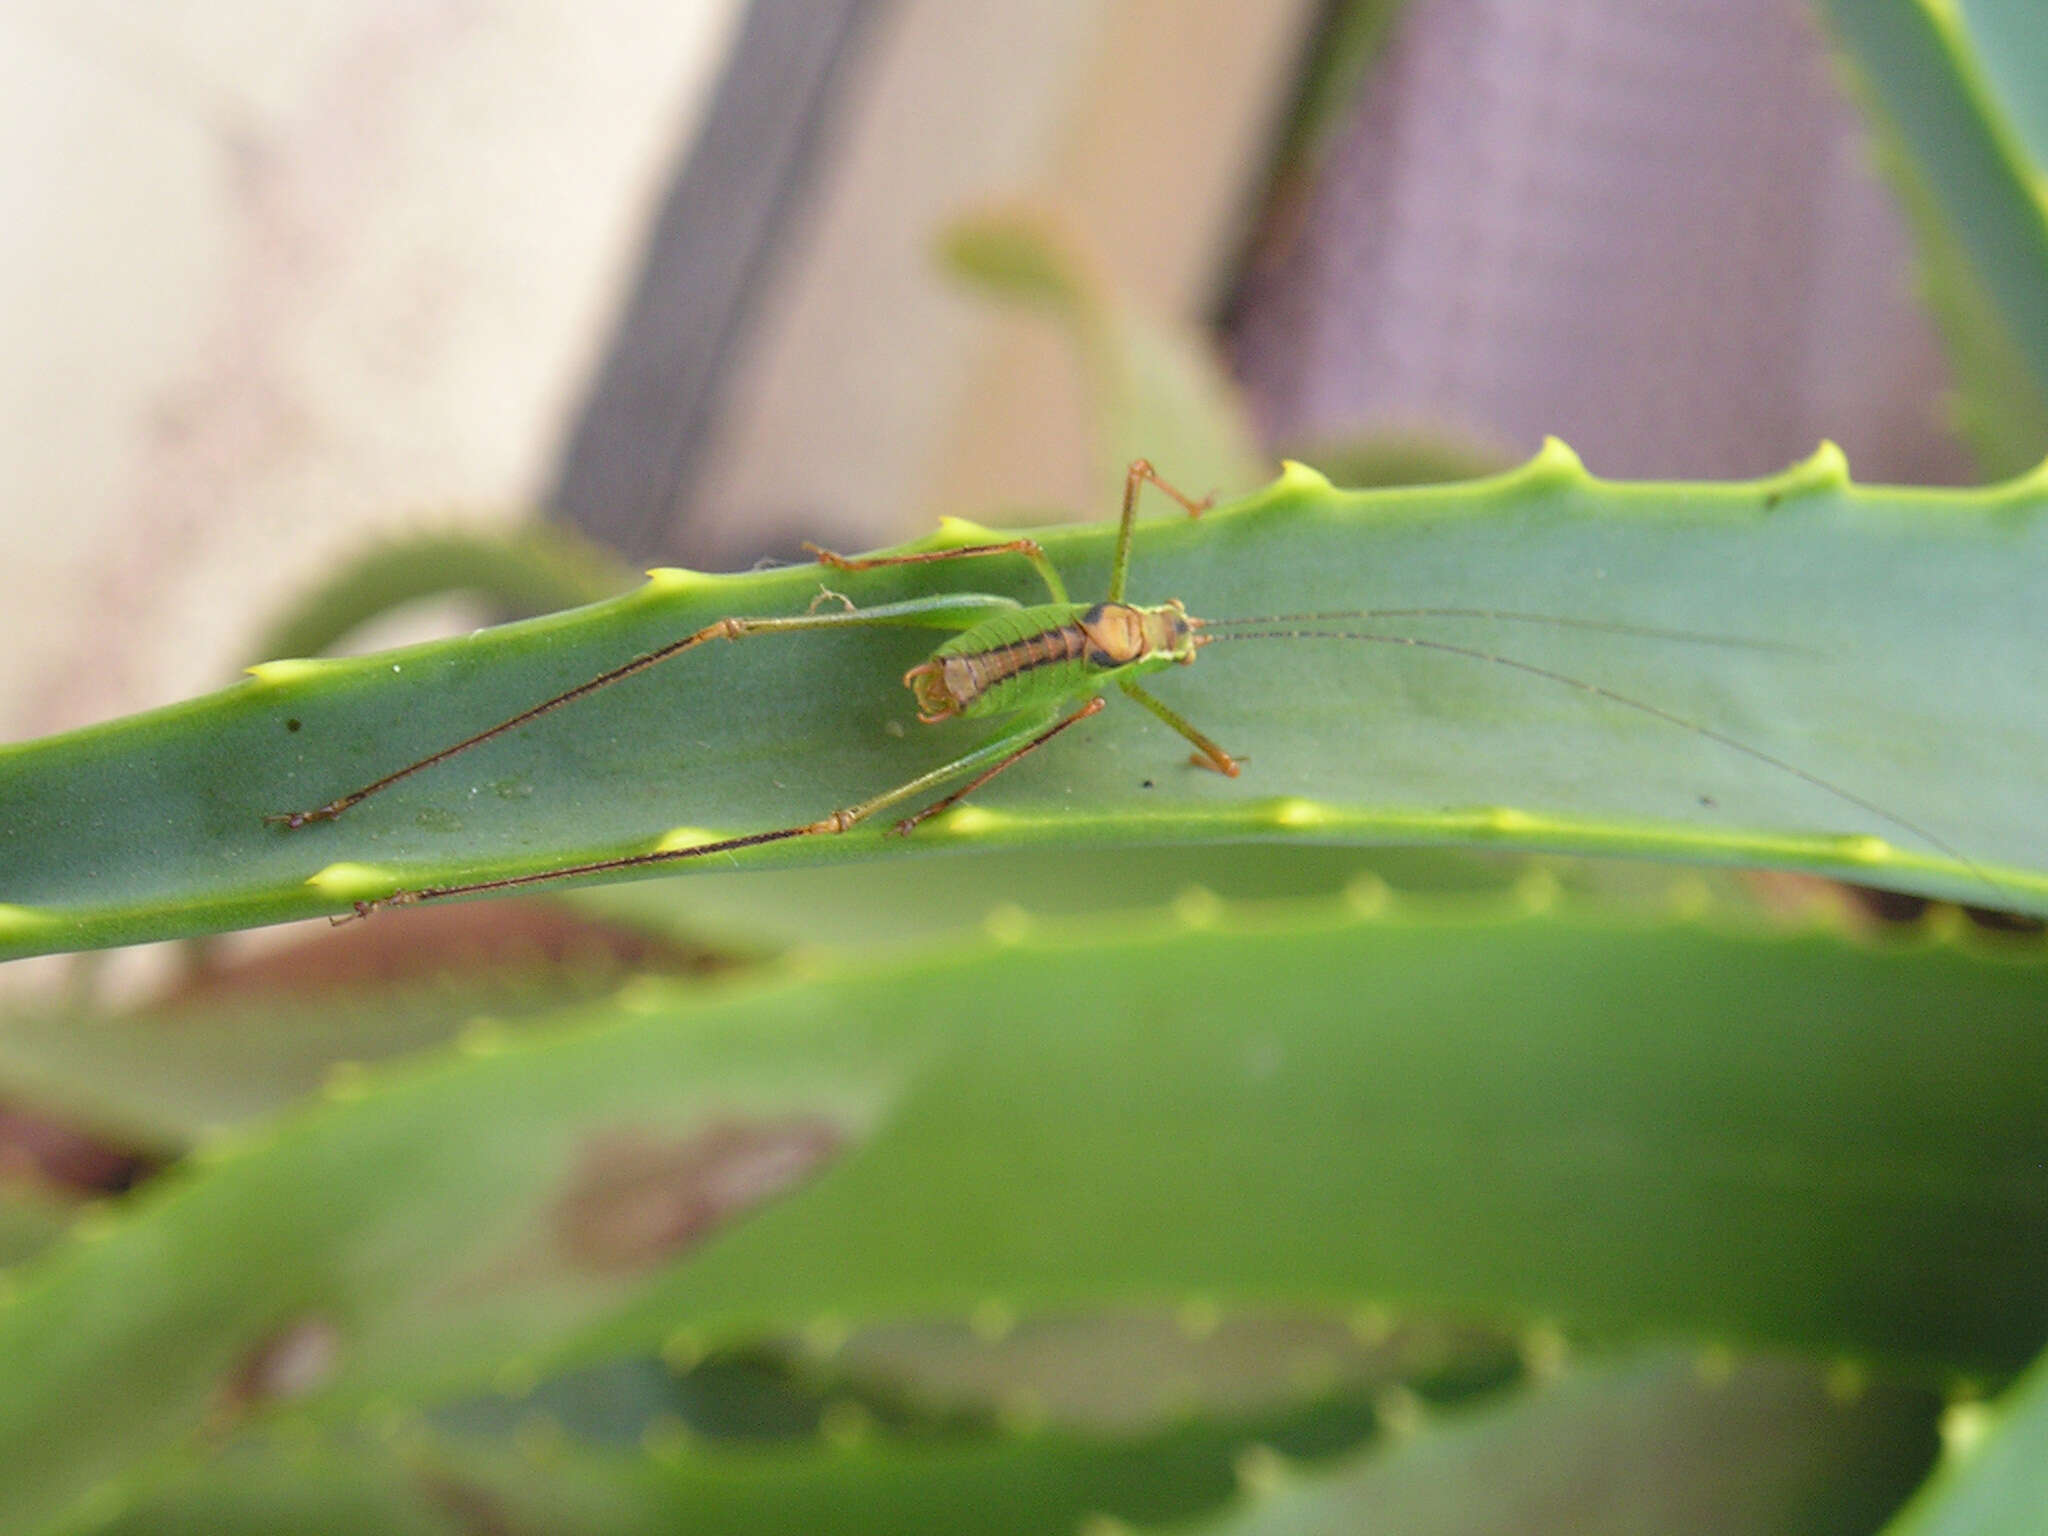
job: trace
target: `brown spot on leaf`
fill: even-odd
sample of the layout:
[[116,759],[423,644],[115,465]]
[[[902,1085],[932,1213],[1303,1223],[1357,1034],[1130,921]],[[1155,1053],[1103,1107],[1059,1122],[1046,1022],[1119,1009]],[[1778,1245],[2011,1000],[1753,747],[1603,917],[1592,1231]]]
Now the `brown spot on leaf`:
[[280,994],[303,999],[308,993],[381,986],[461,983],[467,1011],[490,1008],[494,991],[520,1004],[538,978],[551,988],[572,982],[572,995],[594,995],[614,989],[627,977],[651,970],[665,974],[703,974],[722,968],[726,960],[710,951],[673,944],[624,927],[587,921],[556,902],[532,900],[408,908],[398,921],[347,925],[234,962],[207,962],[183,979],[161,1005],[172,1024],[180,1011],[198,1013],[243,1000],[274,1002]]
[[255,1345],[223,1381],[208,1417],[209,1428],[222,1432],[250,1410],[268,1404],[300,1398],[327,1384],[338,1364],[342,1340],[339,1328],[325,1317],[307,1316],[278,1328]]
[[46,1112],[16,1108],[0,1102],[0,1181],[24,1182],[52,1195],[71,1198],[124,1191],[140,1182],[156,1170],[155,1160],[132,1148],[119,1146],[96,1133],[50,1118]]
[[422,1470],[414,1478],[424,1499],[437,1507],[467,1536],[518,1536],[522,1528],[515,1523],[503,1500],[492,1491],[448,1473]]
[[718,1122],[683,1140],[660,1139],[641,1133],[614,1133],[594,1138],[584,1149],[554,1218],[559,1242],[578,1267],[605,1273],[636,1271],[670,1260],[727,1222],[809,1180],[837,1155],[844,1138],[839,1126],[815,1114],[774,1121]]

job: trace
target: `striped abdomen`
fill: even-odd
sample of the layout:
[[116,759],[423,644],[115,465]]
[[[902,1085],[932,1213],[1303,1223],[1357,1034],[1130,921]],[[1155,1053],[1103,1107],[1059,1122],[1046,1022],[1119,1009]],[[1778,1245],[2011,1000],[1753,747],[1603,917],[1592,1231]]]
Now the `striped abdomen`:
[[994,617],[947,642],[903,678],[918,700],[921,720],[931,723],[958,715],[1008,713],[1039,702],[1054,703],[1082,692],[1127,669],[1149,670],[1172,662],[1193,660],[1194,649],[1186,615],[1177,602],[1154,608],[1118,603],[1044,605]]

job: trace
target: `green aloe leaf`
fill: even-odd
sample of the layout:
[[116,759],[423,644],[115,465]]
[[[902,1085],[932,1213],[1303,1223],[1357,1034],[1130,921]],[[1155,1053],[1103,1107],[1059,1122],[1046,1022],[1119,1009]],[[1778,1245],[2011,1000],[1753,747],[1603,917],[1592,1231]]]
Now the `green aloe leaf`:
[[2041,15],[2031,0],[1971,0],[1967,5],[1920,0],[1826,0],[1822,6],[1871,111],[1886,169],[1913,226],[1922,262],[1926,297],[1944,333],[1960,395],[1959,425],[1987,475],[2013,474],[2036,462],[2048,445],[2048,210],[2042,198],[2041,132],[2048,115],[2048,91],[2026,61],[2038,57]]
[[106,1016],[69,1010],[0,1016],[0,1096],[30,1103],[127,1146],[170,1156],[317,1092],[339,1073],[449,1042],[482,1019],[495,1029],[517,1029],[537,1016],[589,998],[600,990],[563,969],[536,969],[524,975],[508,963],[483,977],[388,987],[360,986],[306,996],[272,992],[205,1005]]
[[501,530],[458,530],[394,538],[338,571],[315,590],[300,597],[258,642],[258,657],[314,655],[326,651],[360,625],[408,602],[456,594],[474,594],[504,613],[522,617],[614,596],[633,584],[634,573],[601,548],[560,527],[545,525]]
[[69,1212],[56,1200],[16,1181],[0,1179],[0,1270],[23,1261],[46,1248],[64,1233]]
[[[31,1103],[128,1145],[171,1155],[317,1091],[333,1074],[449,1042],[480,1018],[510,1028],[614,989],[622,976],[594,961],[590,969],[513,948],[494,965],[401,984],[255,990],[222,999],[109,1013],[81,1007],[0,1015],[0,1099]],[[948,935],[972,940],[1025,914],[1097,918],[1163,906],[1193,886],[1232,901],[1337,895],[1390,878],[1400,890],[1508,892],[1519,876],[1507,863],[1429,851],[1278,846],[1151,848],[1141,856],[1092,850],[1022,849],[942,860],[721,874],[580,892],[577,906],[608,912],[635,927],[708,938],[728,952],[760,955],[794,947],[869,949]],[[1572,864],[1555,877],[1561,894],[1588,884],[1597,867]]]
[[[1244,841],[1466,845],[1770,865],[2048,913],[2048,710],[2041,709],[2048,642],[2048,483],[2035,476],[1973,493],[1853,487],[1832,449],[1776,480],[1725,485],[1607,484],[1555,445],[1516,473],[1470,484],[1344,494],[1298,467],[1265,491],[1204,516],[1142,526],[1131,595],[1219,618],[1350,607],[1502,609],[1746,638],[1746,647],[1474,618],[1376,619],[1344,626],[1512,656],[1686,718],[1714,736],[1527,671],[1409,646],[1321,638],[1215,646],[1156,690],[1248,762],[1237,780],[1189,767],[1184,742],[1121,699],[908,840],[874,825],[703,860],[720,869],[982,848]],[[726,578],[670,573],[613,602],[375,657],[273,665],[232,691],[0,753],[0,956],[188,935],[347,909],[354,899],[649,850],[673,830],[695,840],[807,822],[938,765],[990,733],[976,721],[923,729],[898,678],[934,642],[932,631],[848,629],[712,644],[398,784],[334,822],[285,831],[264,816],[318,804],[722,615],[804,613],[824,576],[862,606],[973,586],[1032,599],[1030,573],[1000,560],[838,574],[807,566]],[[1041,537],[1077,595],[1103,591],[1110,529],[1048,529]]]
[[1927,1488],[1887,1531],[1887,1536],[2032,1536],[2048,1527],[2048,1358],[2042,1359],[1996,1404],[1955,1409],[1948,1458]]
[[2040,11],[2028,0],[1960,0],[1943,16],[1967,39],[1974,65],[1983,72],[1986,95],[1995,102],[2001,131],[2009,130],[2017,141],[2014,152],[2037,167],[2048,165],[2048,35],[2040,26]]
[[1705,928],[1521,917],[1222,908],[1186,901],[1178,922],[1133,934],[1117,923],[750,985],[717,993],[651,981],[531,1036],[473,1032],[456,1054],[337,1079],[329,1102],[235,1143],[78,1229],[14,1278],[0,1314],[0,1528],[56,1512],[145,1456],[294,1393],[307,1412],[427,1402],[660,1346],[681,1360],[726,1343],[802,1334],[825,1348],[848,1330],[893,1319],[1017,1317],[1119,1306],[1169,1308],[1197,1326],[1231,1308],[1437,1308],[1612,1336],[1659,1334],[1774,1345],[1940,1372],[2014,1370],[2037,1349],[2048,1281],[2048,1049],[2041,964],[1935,945],[1872,951],[1825,932],[1746,937]]
[[1338,1531],[1386,1531],[1412,1536],[1636,1536],[1862,1536],[1907,1494],[1935,1451],[1932,1394],[1879,1386],[1846,1398],[1833,1392],[1810,1365],[1754,1359],[1713,1368],[1664,1353],[1622,1366],[1586,1368],[1504,1403],[1433,1421],[1335,1467],[1298,1468],[1270,1457],[1237,1511],[1183,1527],[1186,1536],[1311,1536]]
[[992,209],[957,222],[945,235],[940,256],[949,271],[997,301],[1040,311],[1066,331],[1087,387],[1106,486],[1121,486],[1124,469],[1135,457],[1153,458],[1192,495],[1230,495],[1251,488],[1270,472],[1272,460],[1259,451],[1243,404],[1209,340],[1191,328],[1178,328],[1153,320],[1122,299],[1065,237],[1056,218],[1027,206]]
[[1053,1430],[1021,1435],[938,1435],[914,1439],[867,1433],[841,1444],[712,1449],[652,1433],[648,1450],[592,1446],[542,1432],[508,1444],[414,1430],[393,1446],[318,1440],[264,1457],[248,1446],[188,1468],[137,1494],[100,1530],[170,1536],[183,1531],[215,1536],[285,1530],[474,1532],[479,1526],[462,1516],[489,1510],[496,1529],[596,1536],[825,1532],[885,1536],[999,1536],[1088,1529],[1090,1521],[1180,1522],[1226,1500],[1236,1488],[1235,1458],[1259,1444],[1354,1438],[1371,1417],[1363,1404],[1341,1401],[1235,1423],[1197,1420],[1143,1436],[1097,1438]]

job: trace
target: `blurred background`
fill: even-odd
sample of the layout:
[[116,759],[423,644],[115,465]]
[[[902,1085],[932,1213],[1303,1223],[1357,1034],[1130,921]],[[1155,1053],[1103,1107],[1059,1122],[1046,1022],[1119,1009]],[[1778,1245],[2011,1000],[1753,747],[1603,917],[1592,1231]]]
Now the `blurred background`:
[[[148,5],[15,0],[0,10],[0,175],[12,233],[0,247],[6,560],[0,563],[0,740],[68,729],[219,686],[298,597],[377,536],[549,518],[634,562],[741,568],[807,538],[860,547],[915,533],[936,517],[1109,516],[1121,458],[1143,451],[1196,491],[1241,491],[1290,453],[1349,478],[1431,478],[1509,463],[1558,433],[1601,475],[1754,476],[1838,439],[1860,479],[1947,483],[1972,474],[1944,419],[1942,359],[1910,289],[1908,247],[1808,8],[1797,0],[1422,0],[1410,5],[1287,0],[316,0],[286,8],[243,0]],[[1059,253],[1083,318],[971,291],[938,257],[949,231],[995,210]],[[1124,413],[1088,339],[1105,333],[1201,402],[1193,447]],[[446,604],[363,645],[486,617]]]

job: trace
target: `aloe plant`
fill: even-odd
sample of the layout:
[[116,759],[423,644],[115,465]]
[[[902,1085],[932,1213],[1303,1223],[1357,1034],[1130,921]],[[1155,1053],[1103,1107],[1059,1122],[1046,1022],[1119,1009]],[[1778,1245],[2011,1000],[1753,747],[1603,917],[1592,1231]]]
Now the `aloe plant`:
[[[1778,865],[2031,911],[2048,911],[2048,838],[2030,768],[2048,749],[2028,685],[2044,623],[2029,578],[2048,578],[2048,524],[2039,477],[1972,494],[1854,489],[1832,450],[1775,480],[1727,486],[1601,484],[1556,443],[1517,473],[1451,488],[1343,494],[1298,466],[1268,490],[1189,523],[1145,526],[1136,563],[1145,585],[1210,619],[1334,608],[1536,609],[1596,627],[1531,634],[1490,619],[1364,622],[1364,629],[1512,656],[1557,677],[1394,644],[1307,639],[1213,649],[1170,684],[1174,703],[1251,760],[1237,780],[1188,769],[1173,737],[1130,709],[1070,738],[892,851],[1250,839],[1464,844]],[[924,771],[959,750],[909,722],[915,707],[894,681],[930,642],[923,632],[772,635],[689,654],[398,784],[334,822],[288,831],[265,818],[328,800],[625,660],[731,614],[800,613],[826,577],[861,607],[933,590],[927,566],[866,574],[797,568],[726,579],[662,572],[637,594],[566,614],[368,659],[266,663],[251,682],[194,704],[8,751],[0,765],[10,816],[0,954],[136,941],[329,912],[402,888],[449,885],[811,821]],[[886,826],[719,855],[719,865],[837,860],[889,847]],[[1040,532],[1075,592],[1100,591],[1110,529]],[[1747,645],[1645,639],[1598,628],[1655,622],[1678,631],[1722,631]],[[945,540],[983,543],[987,534],[955,525]],[[1020,595],[1029,570],[996,580]]]
[[[1141,526],[1131,594],[1215,618],[1336,608],[1547,611],[1579,628],[1471,616],[1352,624],[1519,661],[1341,639],[1213,647],[1157,691],[1247,761],[1234,781],[1186,765],[1184,742],[1122,701],[906,839],[872,827],[676,864],[674,877],[569,892],[570,907],[719,948],[725,974],[593,985],[564,967],[110,1012],[87,997],[0,1023],[0,1093],[173,1166],[120,1203],[73,1213],[0,1189],[0,1529],[1074,1530],[1544,1529],[1536,1512],[1613,1476],[1612,1529],[1868,1531],[1925,1479],[1899,1530],[2039,1530],[2048,1460],[2040,1363],[2048,1268],[2048,1038],[2040,945],[1977,932],[1951,911],[1885,938],[1827,902],[1777,916],[1714,868],[1781,869],[2048,916],[2040,591],[2048,562],[2039,219],[2025,142],[1955,15],[1901,3],[1838,15],[1919,230],[1978,448],[2011,479],[1971,492],[1858,486],[1830,447],[1773,479],[1721,485],[1600,482],[1557,443],[1508,474],[1446,486],[1344,491],[1303,466],[1206,514]],[[368,558],[281,631],[306,649],[423,586],[486,586],[516,612],[557,594],[589,605],[373,658],[273,660],[219,695],[0,753],[0,956],[92,948],[352,911],[356,900],[812,820],[958,753],[971,726],[920,727],[897,679],[937,638],[911,629],[767,637],[702,649],[394,786],[329,825],[272,824],[719,616],[804,612],[824,584],[862,607],[942,589],[1037,597],[1022,563],[654,576],[629,593],[586,551],[457,542]],[[1242,430],[1197,351],[1125,314],[1026,224],[992,218],[951,242],[953,262],[1071,328],[1118,450],[1169,429],[1241,485]],[[1077,598],[1102,589],[1110,528],[1037,530]],[[1114,1432],[1097,1418],[1109,1372],[1155,1384]],[[377,912],[341,937],[389,944],[426,913]]]

